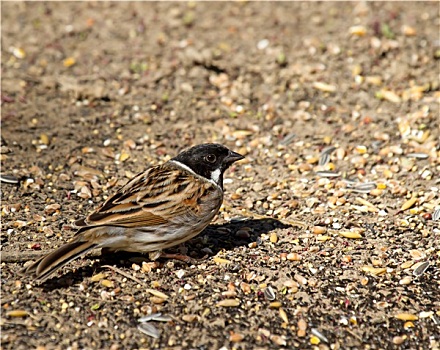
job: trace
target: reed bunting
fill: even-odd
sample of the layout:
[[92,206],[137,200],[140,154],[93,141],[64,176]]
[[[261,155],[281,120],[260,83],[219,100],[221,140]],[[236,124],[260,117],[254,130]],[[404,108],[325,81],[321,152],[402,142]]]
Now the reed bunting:
[[162,165],[151,167],[137,175],[86,217],[75,222],[78,232],[70,242],[48,254],[29,266],[24,268],[21,272],[34,275],[38,281],[42,282],[64,265],[95,248],[105,248],[110,251],[147,252],[161,251],[184,242],[196,236],[208,225],[219,211],[223,198],[223,174],[228,167],[244,157],[219,144],[202,144],[186,150]]

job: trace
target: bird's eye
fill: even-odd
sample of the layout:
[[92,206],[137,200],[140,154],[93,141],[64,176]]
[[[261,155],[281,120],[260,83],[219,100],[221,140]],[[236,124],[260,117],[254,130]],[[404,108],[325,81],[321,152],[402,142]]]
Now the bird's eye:
[[205,160],[210,163],[215,163],[216,161],[216,156],[214,154],[210,154],[206,156],[205,155]]

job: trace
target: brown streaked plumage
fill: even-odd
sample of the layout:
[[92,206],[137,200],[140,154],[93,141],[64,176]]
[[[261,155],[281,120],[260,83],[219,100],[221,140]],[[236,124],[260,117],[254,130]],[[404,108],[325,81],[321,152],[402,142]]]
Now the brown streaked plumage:
[[223,199],[223,173],[233,163],[244,157],[218,144],[203,144],[191,148],[162,165],[152,167],[136,176],[87,216],[75,223],[78,228],[76,235],[69,243],[55,250],[21,271],[27,274],[33,274],[41,282],[48,278],[61,267],[80,256],[95,248],[105,248],[112,251],[147,252],[159,251],[185,242],[200,233],[211,221],[218,212]]

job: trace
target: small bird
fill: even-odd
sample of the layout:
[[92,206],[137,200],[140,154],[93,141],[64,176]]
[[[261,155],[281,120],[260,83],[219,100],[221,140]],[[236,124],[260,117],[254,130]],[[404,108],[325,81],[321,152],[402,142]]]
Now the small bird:
[[223,199],[223,174],[227,168],[245,157],[219,144],[208,143],[192,147],[163,164],[151,167],[137,175],[86,217],[75,222],[78,231],[72,240],[22,270],[22,273],[35,275],[37,281],[42,282],[64,265],[95,248],[104,248],[110,251],[145,252],[156,252],[182,243],[196,236],[210,223],[220,209]]

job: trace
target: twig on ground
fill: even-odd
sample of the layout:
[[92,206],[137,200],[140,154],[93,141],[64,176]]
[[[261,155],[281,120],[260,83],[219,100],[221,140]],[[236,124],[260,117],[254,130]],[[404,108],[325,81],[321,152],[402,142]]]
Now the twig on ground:
[[102,265],[102,267],[111,269],[112,270],[115,272],[116,272],[123,276],[136,282],[139,284],[146,286],[147,284],[144,282],[133,276],[128,273],[127,273],[116,267],[109,265]]
[[2,251],[0,254],[0,261],[3,263],[16,263],[25,262],[29,260],[36,260],[49,253],[51,251],[7,251],[9,252]]
[[[0,251],[0,263],[17,263],[26,262],[32,260],[36,260],[52,252],[52,250],[42,250],[38,251]],[[90,255],[88,255],[91,259],[96,258],[100,258],[93,253]]]

